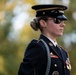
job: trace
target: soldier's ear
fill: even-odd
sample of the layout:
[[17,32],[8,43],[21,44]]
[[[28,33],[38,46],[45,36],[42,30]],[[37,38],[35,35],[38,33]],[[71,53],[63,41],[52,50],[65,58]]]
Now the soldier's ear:
[[42,20],[38,21],[40,22],[40,26],[44,28],[45,28],[47,24],[46,25],[46,21]]

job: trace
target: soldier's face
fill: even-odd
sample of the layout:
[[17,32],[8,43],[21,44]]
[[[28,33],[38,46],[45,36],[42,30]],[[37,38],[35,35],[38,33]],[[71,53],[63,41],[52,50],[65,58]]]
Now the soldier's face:
[[48,18],[48,20],[46,22],[46,33],[55,37],[60,36],[64,35],[63,34],[65,24],[63,20],[61,21],[60,19],[59,22],[56,23],[54,19],[52,18]]

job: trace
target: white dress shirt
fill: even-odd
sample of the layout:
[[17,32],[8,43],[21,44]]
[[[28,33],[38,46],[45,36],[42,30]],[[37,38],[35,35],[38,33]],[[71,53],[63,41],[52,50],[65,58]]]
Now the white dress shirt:
[[43,35],[49,39],[53,44],[56,48],[57,43],[58,42],[54,41],[50,38],[43,34]]

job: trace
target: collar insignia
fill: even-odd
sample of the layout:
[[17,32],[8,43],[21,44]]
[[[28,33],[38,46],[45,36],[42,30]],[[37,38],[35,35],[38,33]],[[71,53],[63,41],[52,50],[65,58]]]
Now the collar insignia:
[[53,44],[51,43],[48,44],[51,46],[53,46]]

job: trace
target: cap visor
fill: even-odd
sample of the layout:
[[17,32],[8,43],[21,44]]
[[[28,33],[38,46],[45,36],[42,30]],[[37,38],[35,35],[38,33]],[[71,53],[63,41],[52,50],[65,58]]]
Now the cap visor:
[[63,20],[67,20],[67,17],[64,15],[60,15],[55,18],[57,18]]

